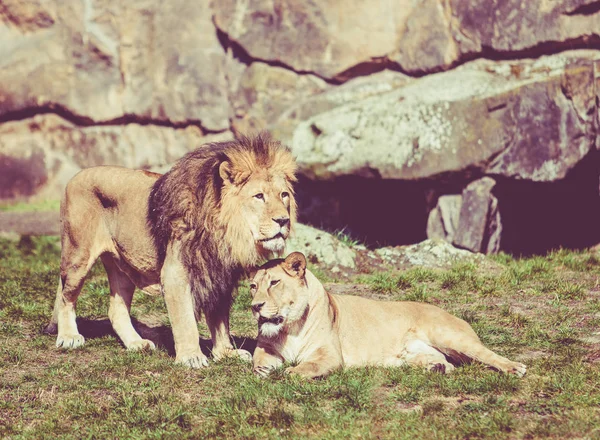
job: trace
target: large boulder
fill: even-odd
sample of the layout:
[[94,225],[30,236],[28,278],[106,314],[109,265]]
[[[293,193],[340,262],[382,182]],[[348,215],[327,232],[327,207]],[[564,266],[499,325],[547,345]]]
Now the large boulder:
[[232,136],[227,132],[217,135],[204,136],[199,128],[194,126],[178,129],[154,125],[146,125],[134,124],[80,127],[54,114],[46,114],[20,121],[8,122],[0,125],[0,198],[13,198],[31,196],[41,198],[58,199],[67,181],[82,168],[99,165],[118,165],[133,168],[152,169],[165,164],[171,163],[189,151],[206,142],[225,139]]
[[494,62],[483,60],[465,65],[451,71],[426,76],[390,92],[343,106],[315,116],[300,124],[295,131],[292,146],[304,174],[314,179],[329,179],[343,175],[410,180],[427,179],[452,173],[489,174],[536,181],[553,181],[563,178],[594,146],[597,131],[595,77],[600,66],[600,54],[596,51],[577,51],[538,59],[513,62]]
[[365,2],[357,0],[318,2],[301,2],[290,0],[221,0],[215,3],[215,22],[218,28],[240,47],[242,52],[254,59],[282,64],[298,72],[310,72],[326,78],[342,80],[356,73],[372,70],[381,65],[387,65],[406,72],[419,73],[445,69],[463,61],[482,55],[504,54],[521,56],[529,50],[543,50],[546,45],[568,48],[587,47],[589,41],[600,36],[600,15],[596,4],[587,0],[572,0],[549,2],[545,0],[507,0],[499,3],[492,0],[455,0],[443,2],[439,0],[410,0]]
[[0,115],[14,119],[38,112],[52,110],[61,112],[77,122],[85,123],[128,120],[180,124],[195,122],[210,131],[228,130],[232,111],[229,101],[229,78],[240,74],[240,69],[221,47],[211,20],[212,14],[208,0],[193,2],[183,0],[130,2],[63,0],[29,1],[7,0],[0,7]]

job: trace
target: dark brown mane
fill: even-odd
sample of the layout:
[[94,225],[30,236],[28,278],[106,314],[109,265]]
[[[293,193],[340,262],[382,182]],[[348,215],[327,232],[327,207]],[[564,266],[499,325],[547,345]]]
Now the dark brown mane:
[[[240,179],[235,184],[243,184],[243,178],[260,169],[281,169],[289,179],[293,179],[293,169],[289,172],[289,161],[294,162],[288,149],[264,133],[254,137],[243,137],[234,141],[207,144],[185,155],[165,174],[156,181],[150,194],[147,218],[158,254],[160,266],[164,262],[168,244],[175,239],[180,239],[182,244],[181,260],[188,271],[196,308],[230,307],[231,292],[235,289],[247,263],[236,260],[233,247],[243,245],[228,243],[226,233],[228,225],[221,224],[220,216],[223,181],[219,173],[219,165],[225,161],[231,162],[233,176]],[[253,244],[243,243],[244,251],[257,253]],[[259,262],[260,254],[253,257],[255,264]],[[282,157],[289,158],[286,162]]]

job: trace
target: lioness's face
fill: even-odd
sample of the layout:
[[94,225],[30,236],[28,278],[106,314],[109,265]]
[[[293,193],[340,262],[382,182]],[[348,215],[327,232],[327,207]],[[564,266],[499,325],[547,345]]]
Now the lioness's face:
[[301,319],[307,310],[308,304],[308,293],[305,278],[306,262],[305,257],[300,253],[296,252],[291,254],[284,260],[274,260],[262,266],[255,274],[250,285],[251,293],[253,297],[252,304],[253,315],[258,320],[259,333],[266,337],[275,337],[288,325]]
[[247,223],[257,245],[265,251],[279,253],[284,250],[285,242],[290,232],[292,194],[289,184],[283,176],[269,179],[259,175],[250,179],[242,188],[240,192],[240,214]]

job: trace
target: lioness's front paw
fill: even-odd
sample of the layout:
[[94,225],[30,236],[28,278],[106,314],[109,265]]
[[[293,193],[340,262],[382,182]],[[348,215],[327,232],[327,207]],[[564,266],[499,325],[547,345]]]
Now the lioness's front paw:
[[145,339],[141,339],[131,343],[127,346],[127,350],[131,351],[154,350],[156,349],[155,345],[152,341]]
[[187,367],[194,368],[199,368],[208,367],[208,361],[207,357],[202,354],[197,355],[177,357],[175,363],[183,365]]
[[72,335],[58,335],[56,343],[56,348],[72,349],[80,347],[84,345],[85,340],[83,336],[79,334]]
[[523,363],[514,362],[512,368],[508,372],[516,375],[520,378],[524,376],[526,373],[527,369],[526,365],[522,364]]

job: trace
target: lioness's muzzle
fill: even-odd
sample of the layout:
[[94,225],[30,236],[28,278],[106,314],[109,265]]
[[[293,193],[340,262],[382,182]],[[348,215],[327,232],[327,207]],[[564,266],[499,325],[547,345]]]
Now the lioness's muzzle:
[[267,323],[278,325],[282,323],[284,319],[282,316],[277,316],[270,318],[266,318],[262,316],[258,317],[258,322],[259,326],[264,324]]

